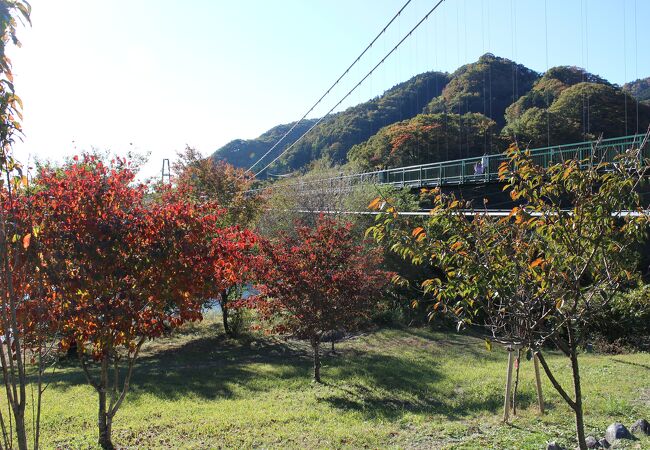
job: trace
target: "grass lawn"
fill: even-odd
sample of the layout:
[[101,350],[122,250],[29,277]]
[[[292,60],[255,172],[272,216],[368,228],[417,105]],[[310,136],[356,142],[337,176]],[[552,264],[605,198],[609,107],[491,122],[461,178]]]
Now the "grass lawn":
[[[509,426],[501,423],[506,354],[503,350],[486,351],[483,341],[468,336],[415,329],[385,329],[337,345],[338,355],[324,357],[323,386],[310,382],[311,359],[307,345],[260,337],[237,340],[226,339],[214,318],[167,338],[148,344],[136,368],[132,388],[114,423],[114,443],[120,447],[139,448],[421,448],[494,448],[541,449],[549,439],[575,448],[572,413],[544,378],[547,415],[537,414],[532,361],[522,363],[518,415]],[[650,420],[650,353],[615,356],[585,354],[581,358],[587,433],[602,436],[607,425],[616,420],[628,425],[642,416]],[[73,366],[56,371],[44,399],[43,448],[96,448],[96,396],[79,369]],[[559,377],[569,387],[570,372],[568,359],[555,354],[547,358]],[[630,444],[630,448],[650,448],[650,438]]]

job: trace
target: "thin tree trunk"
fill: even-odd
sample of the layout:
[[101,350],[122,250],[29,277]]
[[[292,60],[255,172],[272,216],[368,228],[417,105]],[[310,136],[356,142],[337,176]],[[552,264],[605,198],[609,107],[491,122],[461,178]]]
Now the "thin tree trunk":
[[321,366],[320,355],[320,339],[317,337],[312,338],[312,344],[314,360],[313,361],[313,378],[315,382],[321,383],[320,370]]
[[2,430],[2,434],[4,446],[3,448],[9,449],[10,447],[7,430],[6,431],[6,426],[4,421],[4,417],[1,411],[0,412],[0,429]]
[[518,388],[521,357],[521,349],[517,347],[517,353],[515,361],[515,380],[513,388],[512,399],[512,410],[513,416],[517,416],[516,400]]
[[107,354],[102,357],[100,379],[97,391],[99,396],[98,423],[98,429],[99,433],[98,440],[99,445],[105,450],[114,450],[111,433],[111,425],[112,419],[107,410],[107,397],[108,365],[109,363]]
[[221,299],[220,304],[222,312],[223,324],[225,333],[229,336],[232,336],[232,331],[230,328],[228,321],[228,317],[229,312],[228,307],[228,295],[229,293],[227,289],[221,293]]
[[574,386],[575,400],[573,408],[575,413],[576,431],[580,450],[587,450],[587,446],[585,438],[583,409],[582,404],[581,383],[577,353],[577,344],[575,340],[574,332],[572,328],[568,326],[569,343],[571,352],[570,356]]
[[[107,450],[114,450],[114,446],[112,442],[112,419],[105,411],[101,411],[101,406],[100,406],[99,417],[99,437],[98,442],[102,449]],[[106,403],[106,394],[100,394],[100,398],[102,395],[103,397],[104,406]],[[100,405],[101,405],[102,401],[100,399]]]
[[[25,412],[26,386],[26,377],[24,367],[23,353],[17,315],[17,299],[13,284],[7,241],[6,217],[3,210],[1,219],[3,226],[3,247],[4,253],[3,257],[9,306],[9,321],[4,320],[6,328],[7,322],[10,328],[5,330],[5,336],[7,343],[8,357],[14,392],[12,406],[16,428],[16,432],[19,448],[21,450],[27,450],[27,438],[24,418]],[[7,185],[7,193],[9,198],[13,198],[13,193],[11,187],[10,172],[7,166],[5,172]],[[13,362],[12,347],[15,349],[16,361],[15,368]],[[17,378],[17,380],[13,379],[14,371]],[[16,393],[16,383],[19,385]]]

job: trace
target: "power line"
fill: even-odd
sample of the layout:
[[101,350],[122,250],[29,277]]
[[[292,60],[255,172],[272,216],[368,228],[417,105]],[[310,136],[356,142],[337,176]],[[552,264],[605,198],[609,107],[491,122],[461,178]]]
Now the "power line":
[[292,148],[320,123],[358,88],[380,65],[384,63],[387,58],[398,49],[405,40],[412,35],[412,34],[445,0],[439,0],[415,26],[389,51],[364,77],[338,102],[322,117],[315,122],[307,131],[303,133],[300,137],[284,150],[274,159],[254,175],[257,176],[279,159]]
[[260,158],[246,170],[246,172],[250,171],[258,164],[282,142],[320,103],[353,67],[365,54],[379,38],[390,26],[408,5],[413,0],[407,0],[405,3],[392,18],[375,37],[361,53],[325,92],[311,107],[275,144]]

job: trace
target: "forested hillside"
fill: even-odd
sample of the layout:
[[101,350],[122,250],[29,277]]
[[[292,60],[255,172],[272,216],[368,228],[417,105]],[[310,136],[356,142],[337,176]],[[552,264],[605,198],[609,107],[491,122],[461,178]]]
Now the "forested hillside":
[[[461,158],[502,151],[513,140],[533,147],[575,142],[600,137],[614,137],[645,131],[650,123],[650,78],[640,79],[620,87],[580,68],[567,66],[554,67],[541,74],[508,59],[486,54],[476,62],[462,66],[451,75],[438,72],[426,72],[394,87],[379,97],[328,117],[272,166],[272,170],[289,171],[308,168],[311,162],[324,159],[330,164],[343,164],[350,162],[363,169],[383,168]],[[277,126],[256,139],[246,141],[236,140],[217,150],[212,157],[243,167],[251,165],[268,150],[292,124]],[[314,121],[306,121],[298,126],[291,137],[297,137],[312,125]],[[286,139],[265,162],[269,162],[294,140]]]
[[539,74],[523,66],[505,58],[501,58],[490,54],[485,54],[477,62],[465,65],[455,71],[452,75],[450,81],[440,96],[432,100],[423,111],[429,113],[449,113],[464,114],[472,112],[479,113],[491,118],[500,126],[504,125],[504,115],[506,108],[520,97],[528,93]]
[[[230,142],[215,152],[214,157],[219,160],[224,160],[237,167],[241,167],[248,168],[253,164],[273,146],[296,122],[287,124],[279,125],[269,130],[257,138],[248,140],[237,139]],[[289,144],[297,139],[315,123],[317,119],[303,121],[297,125],[295,129],[286,137],[284,142],[280,145],[284,148]]]
[[[347,159],[347,153],[353,145],[363,142],[385,126],[417,115],[429,101],[440,94],[448,81],[448,75],[440,72],[427,72],[416,76],[405,82],[395,86],[380,96],[369,101],[347,109],[328,118],[320,124],[272,167],[277,170],[294,170],[304,167],[314,160],[326,157],[333,163],[344,163]],[[276,127],[256,139],[246,141],[234,140],[212,154],[215,159],[223,160],[240,167],[248,167],[264,154],[292,124]],[[292,134],[299,135],[311,126],[314,122],[303,122]],[[293,140],[289,138],[273,151],[274,157],[287,147]],[[270,138],[277,135],[275,140]],[[269,157],[267,163],[273,158]]]
[[623,87],[624,90],[630,93],[634,97],[643,103],[650,105],[650,77],[646,77],[648,78],[639,79],[629,83],[626,83]]

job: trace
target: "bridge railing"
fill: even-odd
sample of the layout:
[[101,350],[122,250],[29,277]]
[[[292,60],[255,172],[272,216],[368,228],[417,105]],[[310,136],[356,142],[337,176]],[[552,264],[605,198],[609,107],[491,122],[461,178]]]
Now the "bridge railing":
[[[439,185],[448,184],[481,183],[498,179],[498,171],[500,164],[508,159],[504,154],[494,154],[476,157],[405,167],[374,172],[380,184],[389,184],[397,186]],[[575,159],[583,160],[593,157],[594,162],[602,160],[612,162],[616,156],[624,152],[631,147],[640,145],[644,136],[640,134],[629,136],[606,139],[599,141],[589,141],[571,144],[531,149],[531,157],[536,164],[546,167],[566,160]],[[650,157],[650,153],[646,148],[645,156]]]
[[[321,188],[334,188],[338,185],[350,186],[366,183],[389,185],[400,187],[416,187],[483,183],[497,180],[499,166],[507,159],[506,155],[501,153],[448,161],[401,167],[313,180],[306,180],[288,186],[313,186]],[[539,148],[530,149],[531,157],[536,164],[546,167],[566,160],[577,159],[582,160],[592,158],[595,163],[601,160],[608,162],[614,161],[615,157],[632,147],[640,145],[645,135],[639,134],[628,136]],[[650,149],[645,149],[643,156],[650,157]]]

